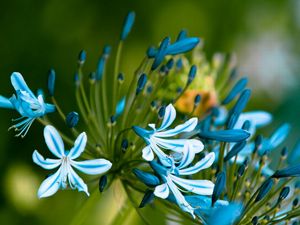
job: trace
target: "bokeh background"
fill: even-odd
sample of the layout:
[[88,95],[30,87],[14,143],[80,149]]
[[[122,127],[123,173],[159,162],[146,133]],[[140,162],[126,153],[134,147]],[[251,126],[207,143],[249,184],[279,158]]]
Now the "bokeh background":
[[[252,0],[248,1],[230,0],[215,1],[197,0],[158,0],[144,1],[132,0],[128,1],[80,0],[44,0],[8,1],[0,0],[0,93],[7,96],[11,95],[10,74],[14,71],[20,71],[32,88],[46,87],[47,70],[52,67],[57,71],[57,91],[57,97],[61,100],[66,111],[71,110],[74,102],[73,89],[73,75],[75,71],[78,52],[82,49],[86,49],[88,56],[86,71],[93,71],[102,47],[107,43],[114,46],[118,40],[123,18],[130,9],[136,11],[136,23],[127,41],[123,63],[124,72],[131,71],[137,66],[148,46],[158,42],[167,35],[174,37],[182,28],[186,28],[190,35],[202,37],[205,42],[205,50],[209,58],[216,52],[234,52],[238,59],[240,74],[249,76],[250,86],[254,92],[249,109],[257,108],[270,111],[274,114],[274,123],[266,129],[271,130],[283,122],[289,122],[294,126],[288,142],[289,147],[293,146],[300,134],[300,102],[299,98],[300,78],[300,0],[279,1],[275,0]],[[48,199],[38,200],[36,196],[37,189],[46,173],[31,162],[32,150],[45,148],[42,135],[42,127],[36,122],[25,139],[14,138],[14,132],[6,132],[11,123],[11,112],[0,109],[0,185],[0,224],[26,224],[30,225],[41,224],[69,224],[85,198],[84,194],[67,191]],[[103,224],[118,211],[122,199],[117,190],[101,197],[108,199],[92,208],[86,224]],[[134,212],[130,211],[132,219],[129,224],[142,224]]]

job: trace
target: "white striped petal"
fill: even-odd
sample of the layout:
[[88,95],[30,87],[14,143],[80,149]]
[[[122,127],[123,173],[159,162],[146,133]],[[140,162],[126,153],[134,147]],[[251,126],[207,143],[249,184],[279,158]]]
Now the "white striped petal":
[[180,169],[179,172],[180,175],[191,175],[196,173],[204,169],[208,168],[214,163],[215,157],[215,153],[212,152],[208,154],[202,159],[193,166],[189,167],[185,169]]
[[49,149],[53,154],[59,158],[60,158],[65,155],[64,150],[64,144],[61,137],[58,132],[53,126],[49,125],[47,125],[44,129],[44,135],[45,141]]
[[213,192],[214,185],[211,181],[207,180],[190,180],[177,177],[173,175],[169,175],[170,177],[173,181],[175,183],[188,191],[192,192],[196,194],[205,195],[211,195]]
[[75,141],[74,146],[70,151],[68,155],[70,159],[75,159],[79,157],[84,150],[87,142],[87,137],[85,132],[84,132],[80,134]]
[[71,188],[74,189],[78,189],[79,192],[83,191],[84,192],[89,196],[88,188],[86,184],[84,182],[70,166],[68,169],[69,170],[68,177],[70,184]]
[[86,174],[94,175],[101,174],[106,172],[111,168],[112,164],[111,162],[105,159],[92,159],[94,160],[78,161],[80,162],[71,160],[71,165],[75,168],[82,172]]
[[172,124],[176,117],[176,111],[172,104],[170,104],[165,108],[165,112],[163,120],[161,125],[160,128],[156,129],[159,131],[163,130],[167,128]]
[[41,198],[47,197],[51,196],[56,193],[61,186],[61,168],[59,168],[55,174],[49,176],[48,178],[44,180],[40,186],[39,190],[38,191],[38,197]]
[[53,169],[57,167],[61,164],[61,160],[59,159],[44,159],[44,157],[36,150],[35,149],[32,156],[33,162],[45,169],[49,170]]
[[165,199],[169,196],[169,191],[170,193],[167,183],[162,184],[157,186],[156,187],[154,191],[154,195],[160,198]]
[[198,119],[194,117],[190,119],[184,123],[179,125],[172,129],[170,129],[166,131],[162,131],[157,133],[156,136],[159,137],[169,137],[177,135],[184,132],[189,132],[193,131],[196,127],[198,122]]

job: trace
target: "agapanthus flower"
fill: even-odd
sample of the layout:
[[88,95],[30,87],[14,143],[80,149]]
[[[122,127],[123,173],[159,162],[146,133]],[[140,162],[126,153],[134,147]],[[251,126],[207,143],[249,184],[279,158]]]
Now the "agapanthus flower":
[[208,168],[213,164],[214,160],[214,153],[210,153],[203,158],[194,165],[190,165],[194,159],[194,155],[190,155],[191,151],[189,148],[188,144],[185,144],[183,151],[184,153],[181,162],[174,168],[167,168],[155,161],[149,162],[152,168],[160,177],[163,183],[155,187],[154,195],[160,198],[164,199],[168,198],[170,194],[173,195],[175,200],[178,205],[183,211],[188,212],[193,216],[195,216],[194,213],[195,208],[192,207],[186,200],[184,196],[181,192],[184,190],[188,192],[200,195],[212,195],[214,187],[214,185],[211,181],[207,180],[197,180],[181,178],[182,176],[186,176],[195,174],[204,169]]
[[153,130],[147,130],[137,126],[133,127],[134,131],[142,138],[143,138],[147,145],[143,150],[143,158],[148,161],[152,161],[154,158],[154,153],[156,154],[162,164],[166,166],[173,166],[174,160],[170,156],[166,154],[163,150],[167,150],[179,153],[183,153],[184,146],[187,145],[189,146],[189,150],[192,157],[197,153],[203,150],[203,146],[202,142],[196,139],[187,139],[175,138],[180,134],[193,131],[197,125],[198,119],[196,118],[192,118],[188,120],[184,123],[179,125],[172,129],[168,129],[176,118],[176,111],[172,104],[170,104],[166,107],[162,123],[158,129],[155,124],[151,124],[147,125]]
[[56,129],[52,126],[49,125],[44,128],[44,135],[45,141],[49,149],[57,159],[45,159],[36,149],[34,152],[32,157],[34,162],[38,165],[45,169],[49,170],[53,169],[58,168],[58,170],[43,181],[38,191],[38,197],[41,198],[48,197],[56,193],[60,189],[65,189],[69,188],[74,189],[78,189],[78,191],[83,191],[89,196],[88,187],[84,182],[73,169],[74,168],[86,174],[95,175],[101,174],[107,172],[111,168],[112,164],[108,160],[104,159],[96,159],[81,161],[75,161],[82,153],[86,146],[87,141],[87,137],[84,132],[79,135],[75,141],[73,147],[69,150],[65,150],[64,144],[62,139],[60,135]]
[[38,93],[36,97],[31,90],[30,90],[25,81],[20,73],[14,72],[11,76],[11,82],[16,92],[11,98],[7,98],[0,95],[0,107],[5,108],[13,109],[17,111],[21,116],[20,118],[12,120],[16,122],[13,126],[9,127],[14,129],[19,132],[16,136],[20,136],[24,137],[27,133],[32,124],[35,119],[43,116],[48,113],[51,113],[55,111],[55,106],[44,102],[44,98],[42,93]]

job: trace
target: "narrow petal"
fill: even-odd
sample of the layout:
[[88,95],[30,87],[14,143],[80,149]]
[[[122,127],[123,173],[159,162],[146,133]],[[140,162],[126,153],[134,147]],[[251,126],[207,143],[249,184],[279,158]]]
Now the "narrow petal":
[[167,128],[172,124],[176,117],[176,111],[172,104],[170,104],[166,107],[164,117],[161,125],[159,129],[157,130],[159,131],[163,130]]
[[74,159],[78,158],[84,150],[87,142],[87,137],[85,132],[84,132],[80,134],[75,141],[74,146],[70,151],[68,155],[70,157],[68,158]]
[[211,181],[207,180],[190,180],[177,177],[173,175],[170,175],[171,179],[177,184],[188,191],[192,192],[196,194],[205,195],[211,195],[213,192],[214,185]]
[[38,191],[38,197],[41,198],[48,197],[56,193],[60,187],[61,185],[61,168],[59,168],[56,173],[50,176],[45,180],[44,180],[40,186],[39,190]]
[[154,195],[160,198],[165,199],[169,196],[169,188],[167,184],[168,183],[166,183],[156,186],[155,190],[154,191]]
[[183,149],[183,156],[181,161],[178,167],[177,168],[179,169],[184,168],[190,164],[191,164],[194,159],[195,155],[195,154],[190,148],[189,144],[187,143],[186,143]]
[[215,154],[212,152],[211,152],[193,166],[185,169],[180,169],[179,172],[180,175],[189,175],[197,173],[202,170],[208,168],[214,163],[215,159]]
[[71,167],[69,167],[68,180],[69,178],[70,185],[72,189],[78,189],[79,192],[83,191],[84,192],[89,196],[88,188],[86,184],[84,182]]
[[154,154],[150,146],[151,145],[146,146],[142,151],[142,157],[147,161],[152,161],[154,158]]
[[25,91],[33,98],[37,98],[35,96],[29,88],[26,83],[23,77],[20,73],[16,72],[14,72],[13,74],[12,72],[11,78],[11,82],[13,86],[16,91],[18,90]]
[[193,131],[196,127],[198,122],[198,119],[196,118],[192,118],[190,119],[184,123],[177,126],[173,129],[168,130],[157,133],[156,134],[157,137],[169,137],[177,135],[184,132],[189,132]]
[[53,154],[59,158],[60,158],[65,155],[64,152],[64,145],[61,137],[57,131],[53,126],[49,125],[47,125],[44,129],[44,135],[45,141],[49,149]]
[[44,157],[36,150],[35,149],[32,156],[33,162],[45,169],[49,170],[53,169],[57,167],[61,164],[61,160],[57,159],[44,159]]
[[0,96],[0,107],[3,108],[7,108],[11,109],[13,108],[13,104],[9,101],[9,99],[1,95]]
[[92,159],[94,160],[79,161],[81,162],[73,161],[72,159],[71,164],[72,166],[82,172],[86,174],[94,175],[101,174],[106,172],[111,168],[112,164],[111,162],[105,159]]

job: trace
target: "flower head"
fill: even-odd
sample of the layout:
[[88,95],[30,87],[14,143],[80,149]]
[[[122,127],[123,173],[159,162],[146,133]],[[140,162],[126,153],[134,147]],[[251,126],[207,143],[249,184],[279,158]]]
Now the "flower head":
[[185,144],[189,147],[191,157],[203,150],[204,147],[201,141],[196,139],[175,138],[180,134],[193,131],[197,125],[197,118],[192,118],[187,121],[183,124],[181,124],[172,129],[168,129],[174,121],[176,117],[176,111],[172,104],[169,104],[165,109],[165,111],[162,123],[160,127],[156,128],[155,124],[149,124],[148,126],[152,128],[152,130],[147,130],[134,125],[133,130],[142,138],[143,138],[147,145],[143,150],[143,158],[148,161],[152,161],[154,158],[154,153],[156,154],[160,161],[164,166],[172,166],[174,162],[174,159],[166,154],[162,149],[169,151],[176,152],[182,155]]
[[155,187],[154,195],[160,198],[165,199],[172,195],[175,201],[178,205],[183,211],[188,212],[193,216],[195,216],[194,213],[195,208],[192,207],[185,198],[185,196],[181,192],[185,191],[200,195],[212,195],[214,187],[214,185],[211,181],[207,180],[193,180],[181,178],[181,176],[193,175],[204,169],[209,168],[213,163],[215,159],[215,153],[210,153],[203,158],[194,165],[190,166],[190,165],[194,159],[194,156],[190,150],[188,144],[186,144],[183,149],[184,154],[181,162],[176,164],[176,167],[172,168],[167,168],[155,161],[149,162],[152,168],[160,177],[163,183]]
[[68,188],[74,189],[78,189],[78,191],[84,191],[88,196],[89,194],[87,186],[81,178],[76,173],[73,168],[74,168],[86,174],[94,175],[101,174],[107,172],[111,168],[112,164],[108,160],[104,159],[97,159],[81,161],[75,161],[75,159],[79,157],[84,150],[86,145],[87,140],[87,136],[84,132],[79,135],[76,140],[73,147],[70,151],[65,150],[63,142],[57,130],[53,126],[47,125],[44,130],[44,135],[45,141],[49,149],[58,159],[45,159],[36,149],[33,153],[33,161],[38,165],[45,169],[50,170],[59,167],[58,170],[43,181],[38,191],[38,197],[41,198],[50,196],[56,193],[60,189],[64,189]]
[[14,109],[20,113],[21,117],[16,119],[17,123],[11,127],[20,132],[15,136],[20,136],[24,137],[27,133],[34,120],[39,117],[41,117],[48,113],[55,112],[55,106],[44,102],[44,98],[42,93],[38,93],[37,98],[29,88],[26,83],[23,77],[20,73],[14,72],[11,76],[11,82],[16,92],[11,98],[7,98],[0,95],[0,107]]

